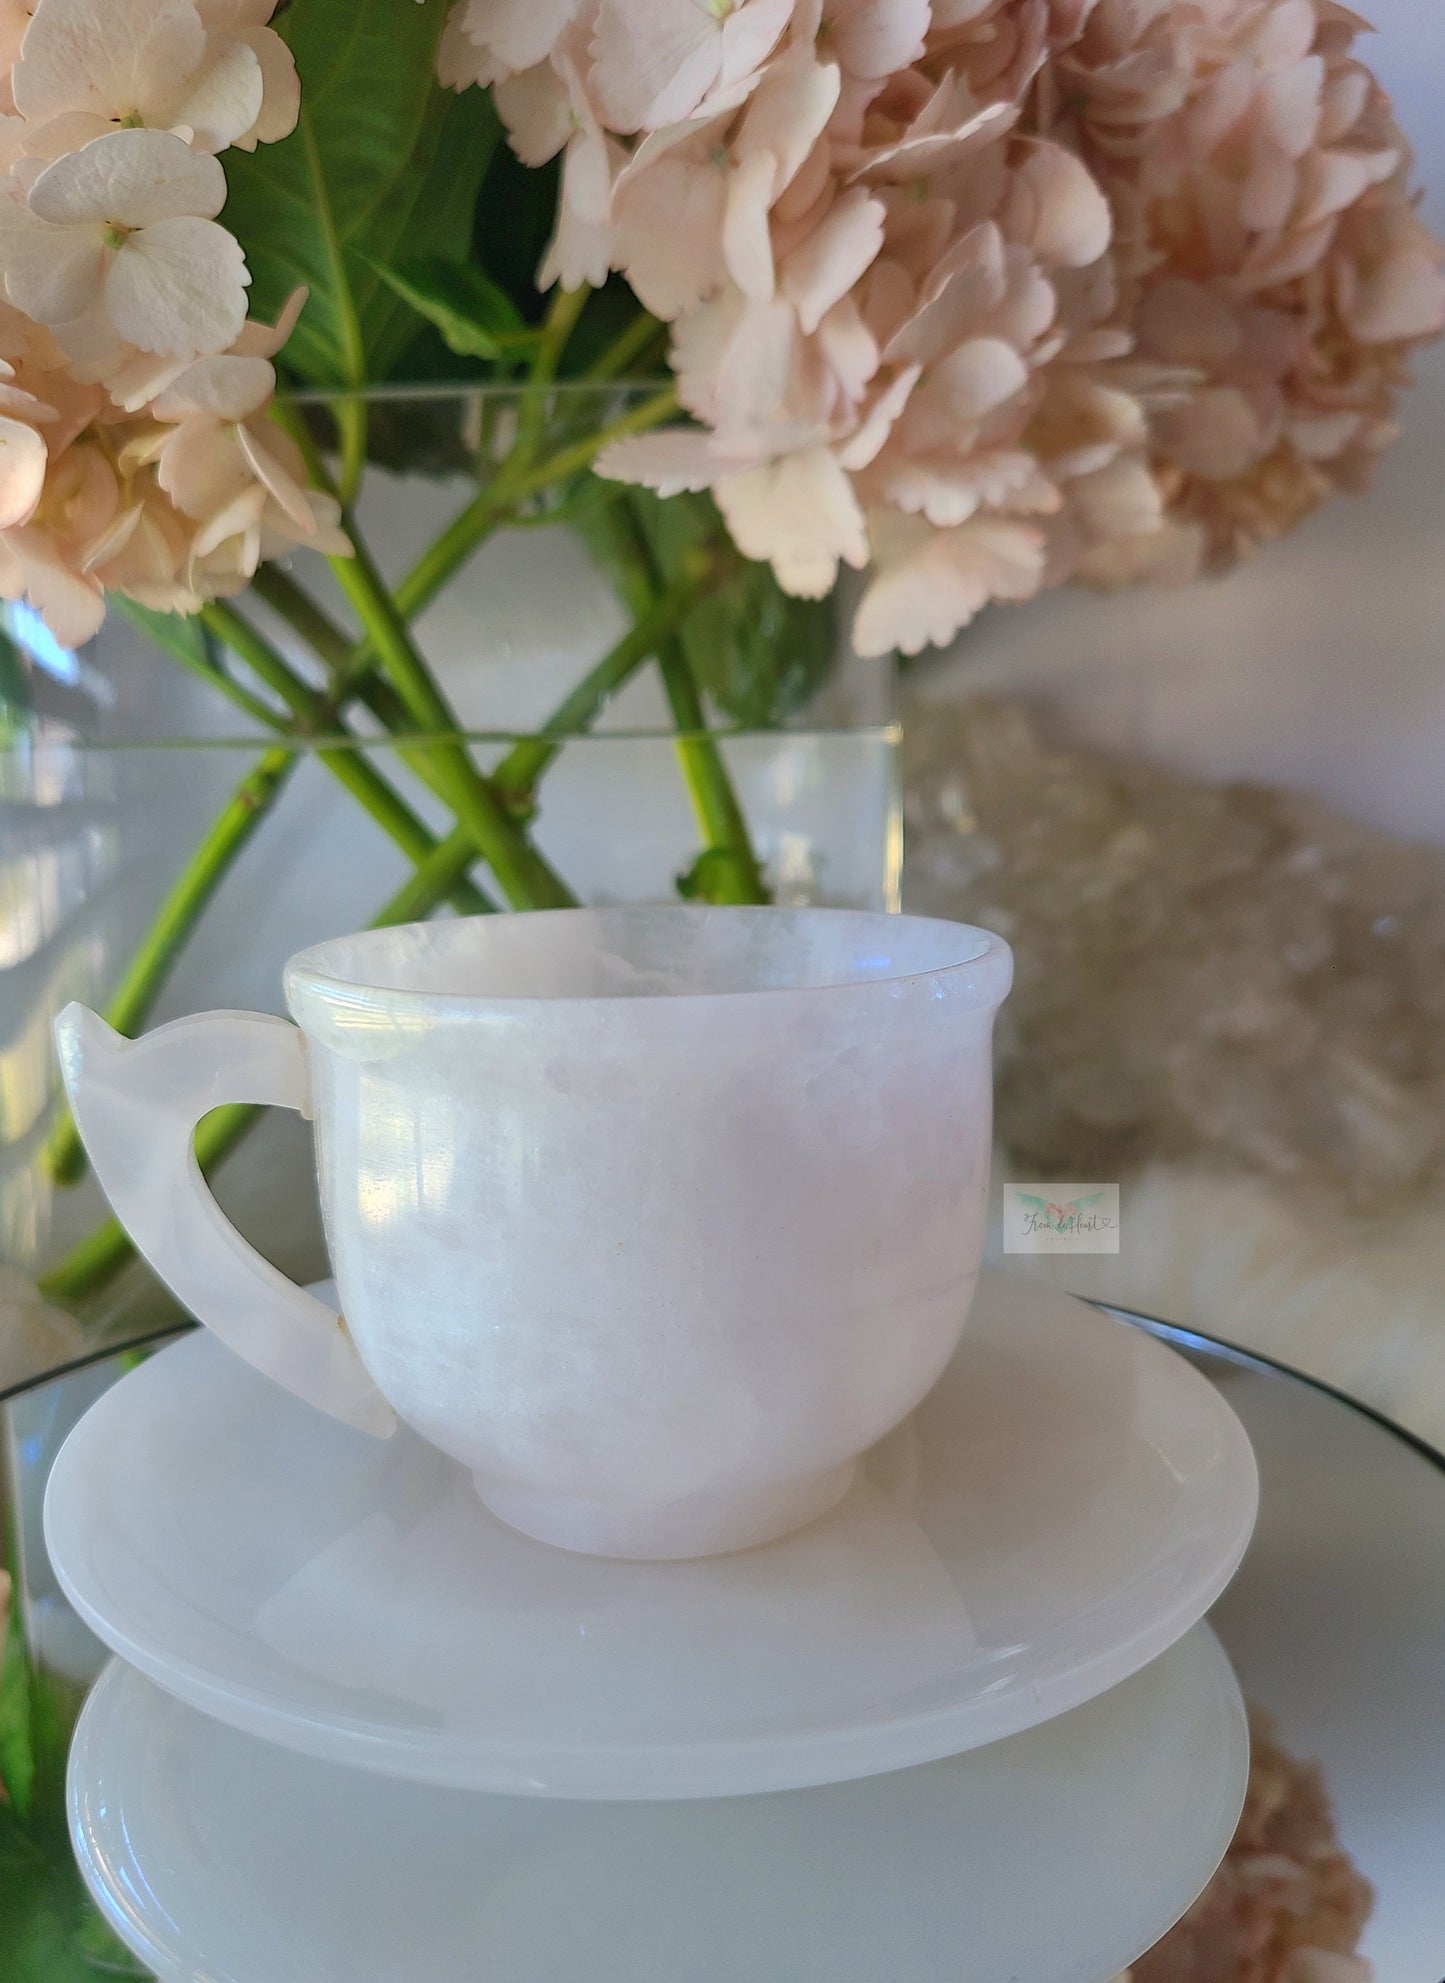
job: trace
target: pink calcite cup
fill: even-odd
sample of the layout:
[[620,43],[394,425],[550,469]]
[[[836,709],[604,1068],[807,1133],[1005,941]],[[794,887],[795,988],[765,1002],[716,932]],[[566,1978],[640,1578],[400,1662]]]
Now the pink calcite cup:
[[[469,1470],[487,1507],[525,1533],[573,1550],[643,1559],[703,1555],[769,1540],[821,1514],[846,1492],[858,1457],[922,1400],[955,1350],[977,1279],[986,1210],[991,1120],[990,1030],[1012,975],[1008,946],[987,932],[942,921],[828,910],[676,906],[568,911],[441,921],[338,938],[294,957],[284,979],[295,1024],[258,1014],[214,1013],[183,1019],[129,1044],[77,1005],[57,1022],[63,1068],[87,1150],[120,1218],[160,1276],[239,1356],[323,1410],[381,1435],[399,1418]],[[231,1101],[291,1105],[314,1118],[322,1209],[344,1317],[286,1280],[239,1237],[210,1198],[189,1147],[196,1119]]]

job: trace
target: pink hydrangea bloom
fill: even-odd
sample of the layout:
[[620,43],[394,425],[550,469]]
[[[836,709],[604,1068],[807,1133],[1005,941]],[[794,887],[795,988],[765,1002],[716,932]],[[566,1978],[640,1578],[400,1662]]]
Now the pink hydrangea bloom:
[[290,331],[304,296],[298,293],[276,327],[246,322],[247,269],[237,241],[217,219],[227,191],[217,152],[283,138],[295,125],[300,100],[291,55],[269,24],[276,0],[0,0],[0,597],[29,599],[61,640],[74,645],[96,632],[112,590],[159,609],[185,611],[246,585],[260,560],[303,542],[337,554],[347,549],[334,500],[309,490],[298,449],[266,416],[276,385],[270,360]]
[[645,306],[671,324],[671,360],[693,429],[624,440],[605,453],[601,472],[661,490],[711,488],[740,549],[771,562],[785,589],[815,596],[847,565],[869,571],[853,635],[864,653],[945,642],[984,605],[1066,580],[1178,579],[1229,563],[1339,489],[1359,488],[1388,438],[1409,349],[1445,324],[1441,252],[1414,215],[1407,148],[1380,89],[1352,52],[1361,22],[1335,0],[745,0],[709,8],[688,0],[459,0],[442,69],[455,85],[492,78],[514,148],[530,164],[567,149],[557,230],[541,279],[572,284],[620,268]]

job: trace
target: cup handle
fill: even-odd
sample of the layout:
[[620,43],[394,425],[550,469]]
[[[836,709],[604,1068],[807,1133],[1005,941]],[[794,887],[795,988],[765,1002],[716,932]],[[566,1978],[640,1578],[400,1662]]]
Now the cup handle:
[[383,1437],[395,1429],[395,1416],[363,1366],[336,1311],[290,1281],[251,1247],[226,1218],[206,1185],[193,1151],[194,1124],[211,1109],[229,1103],[269,1104],[310,1114],[308,1072],[301,1033],[286,1020],[249,1012],[215,1011],[182,1018],[129,1042],[88,1009],[73,1002],[58,1017],[55,1028],[62,1073],[80,1135],[100,1184],[137,1249],[181,1303],[238,1356],[291,1393],[350,1425]]

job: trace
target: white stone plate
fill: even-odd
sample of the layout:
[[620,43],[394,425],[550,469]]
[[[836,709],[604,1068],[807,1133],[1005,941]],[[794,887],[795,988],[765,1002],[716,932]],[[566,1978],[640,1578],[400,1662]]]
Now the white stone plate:
[[852,1783],[770,1796],[686,1802],[563,1805],[388,1782],[261,1743],[193,1712],[116,1662],[93,1691],[78,1728],[69,1771],[72,1835],[87,1882],[118,1934],[167,1983],[606,1983],[1101,1983],[1148,1947],[1195,1898],[1225,1851],[1240,1810],[1248,1762],[1240,1695],[1216,1642],[1201,1626],[1157,1662],[1102,1698],[1032,1731],[958,1758]]
[[1100,1694],[1159,1655],[1201,1617],[1238,1565],[1254,1520],[1258,1477],[1245,1433],[1213,1386],[1164,1345],[1041,1284],[986,1274],[957,1359],[912,1421],[873,1451],[853,1492],[823,1521],[768,1547],[689,1563],[635,1564],[575,1556],[523,1538],[484,1511],[465,1473],[405,1430],[381,1443],[310,1411],[199,1334],[165,1350],[102,1397],[72,1434],[50,1475],[46,1543],[64,1591],[103,1641],[171,1693],[240,1729],[327,1759],[455,1787],[581,1798],[709,1796],[795,1788],[923,1763],[1016,1733]]

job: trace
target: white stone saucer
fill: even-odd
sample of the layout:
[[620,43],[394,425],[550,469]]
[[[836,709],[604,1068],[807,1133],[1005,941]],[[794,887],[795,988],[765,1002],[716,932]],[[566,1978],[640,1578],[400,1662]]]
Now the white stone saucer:
[[46,1509],[47,1548],[66,1595],[105,1642],[170,1693],[238,1728],[315,1756],[442,1785],[570,1798],[682,1798],[789,1789],[902,1768],[998,1740],[1080,1705],[1158,1657],[1201,1617],[1238,1565],[1255,1517],[1257,1473],[1245,1433],[1214,1387],[1164,1345],[1041,1284],[986,1274],[957,1358],[915,1418],[873,1451],[849,1497],[818,1523],[768,1547],[690,1563],[636,1564],[576,1556],[530,1541],[487,1514],[461,1470],[405,1430],[381,1443],[310,1411],[199,1334],[166,1349],[102,1396],[71,1436],[51,1473]]
[[569,1806],[386,1781],[259,1742],[186,1708],[116,1661],[100,1681],[81,1716],[70,1764],[71,1833],[87,1883],[122,1940],[166,1983],[570,1983],[1055,1983],[1101,1983],[1149,1947],[1205,1885],[1234,1832],[1248,1767],[1240,1696],[1216,1641],[1201,1626],[1154,1664],[1105,1696],[1029,1732],[957,1758],[851,1783],[757,1798]]

